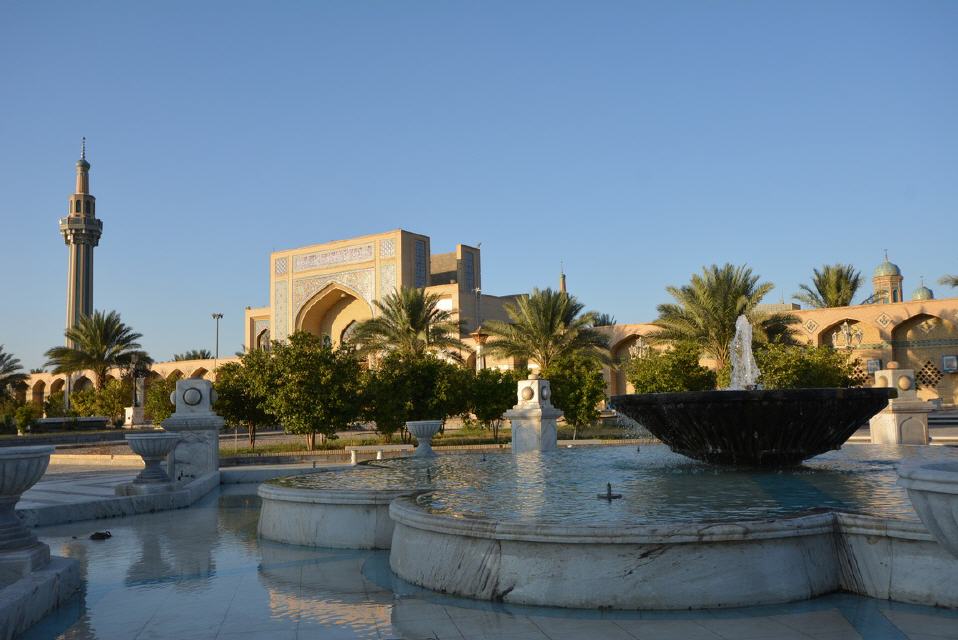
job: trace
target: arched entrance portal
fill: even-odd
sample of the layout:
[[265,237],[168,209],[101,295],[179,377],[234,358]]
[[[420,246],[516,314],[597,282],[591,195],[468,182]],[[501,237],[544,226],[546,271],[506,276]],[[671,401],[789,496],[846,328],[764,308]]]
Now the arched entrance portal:
[[953,374],[949,374],[942,370],[940,351],[943,344],[953,344],[958,336],[958,328],[947,319],[925,314],[918,314],[898,324],[892,331],[893,356],[901,368],[914,369],[918,396],[923,399],[940,398],[951,404],[958,396],[958,382]]
[[333,283],[318,292],[305,304],[297,315],[295,329],[305,331],[329,341],[333,346],[338,346],[344,337],[348,337],[355,325],[372,317],[371,307],[354,292],[344,286]]

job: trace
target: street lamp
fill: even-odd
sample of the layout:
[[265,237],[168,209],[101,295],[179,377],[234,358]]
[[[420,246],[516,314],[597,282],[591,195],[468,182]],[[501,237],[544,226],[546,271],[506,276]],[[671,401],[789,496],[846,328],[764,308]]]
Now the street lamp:
[[476,344],[476,370],[479,371],[485,368],[484,365],[484,355],[482,354],[483,346],[486,342],[490,334],[483,332],[481,326],[477,326],[476,330],[468,335],[473,338]]
[[[135,352],[131,357],[130,366],[130,376],[132,385],[132,401],[131,406],[135,408],[139,406],[137,400],[137,391],[136,384],[138,369],[137,371],[138,360],[138,356]],[[131,427],[132,425],[132,418],[131,420]]]
[[215,360],[218,360],[219,354],[219,322],[223,317],[223,313],[212,313],[211,315],[212,319],[214,319],[216,327],[215,352]]

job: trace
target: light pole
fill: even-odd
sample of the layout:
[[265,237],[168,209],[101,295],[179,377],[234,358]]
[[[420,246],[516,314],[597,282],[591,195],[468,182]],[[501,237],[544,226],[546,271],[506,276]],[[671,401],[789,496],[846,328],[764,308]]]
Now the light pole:
[[219,353],[219,322],[223,317],[223,313],[212,313],[211,316],[215,321],[216,329],[215,336],[216,334],[215,343],[215,361],[218,361]]
[[[137,391],[136,386],[138,357],[136,353],[131,356],[130,371],[130,376],[132,385],[132,400],[131,407],[135,408],[139,406],[137,402]],[[133,420],[131,416],[131,427]]]

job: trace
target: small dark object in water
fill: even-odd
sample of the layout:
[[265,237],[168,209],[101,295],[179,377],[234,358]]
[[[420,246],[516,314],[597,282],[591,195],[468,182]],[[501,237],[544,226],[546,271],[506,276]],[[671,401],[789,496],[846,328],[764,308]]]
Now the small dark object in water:
[[622,494],[612,494],[611,483],[607,483],[607,489],[606,493],[602,494],[597,494],[597,498],[606,500],[610,501],[614,499],[622,499]]
[[112,537],[111,531],[98,531],[90,535],[90,540],[104,540],[108,539]]

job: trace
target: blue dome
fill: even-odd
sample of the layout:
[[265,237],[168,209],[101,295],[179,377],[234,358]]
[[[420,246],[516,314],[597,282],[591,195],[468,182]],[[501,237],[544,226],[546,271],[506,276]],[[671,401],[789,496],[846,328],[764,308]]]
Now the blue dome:
[[879,265],[875,270],[873,276],[877,277],[880,276],[900,276],[901,272],[898,266],[886,259],[886,260]]
[[926,300],[930,300],[934,299],[934,295],[932,290],[923,285],[915,290],[912,295],[912,300],[915,301]]

